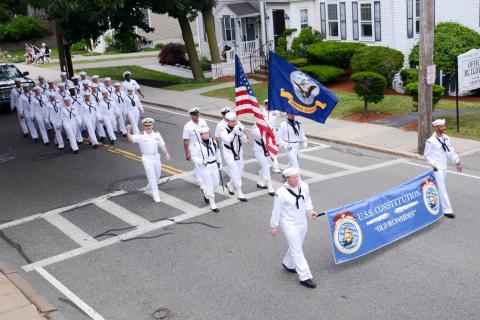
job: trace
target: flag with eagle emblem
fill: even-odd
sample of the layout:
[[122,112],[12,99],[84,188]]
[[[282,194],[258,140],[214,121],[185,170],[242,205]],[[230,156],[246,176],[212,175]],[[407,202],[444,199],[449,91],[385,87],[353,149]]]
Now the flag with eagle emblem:
[[319,82],[292,65],[272,52],[270,52],[268,73],[269,77],[268,88],[269,109],[273,110],[277,110],[308,118],[318,122],[324,123],[338,102],[338,97]]

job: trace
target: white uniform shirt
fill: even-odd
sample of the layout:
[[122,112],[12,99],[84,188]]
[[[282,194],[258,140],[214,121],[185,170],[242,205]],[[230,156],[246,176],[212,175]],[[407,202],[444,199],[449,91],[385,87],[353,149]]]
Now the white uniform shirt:
[[72,107],[75,108],[80,108],[81,105],[83,101],[82,97],[78,95],[74,95],[76,96],[71,96],[72,100]]
[[223,129],[227,126],[227,122],[223,119],[216,125],[215,134],[215,138],[220,138],[221,140],[221,133],[222,129]]
[[98,104],[99,104],[101,99],[103,99],[102,93],[101,95],[98,91],[94,93],[92,90],[91,94],[92,98],[92,101],[95,101],[97,105]]
[[[279,224],[286,225],[307,225],[306,213],[314,209],[312,203],[309,193],[309,188],[307,184],[300,180],[298,187],[296,188],[290,188],[287,182],[277,190],[274,202],[274,206],[270,222],[270,228],[278,228]],[[297,198],[288,191],[287,188],[292,190],[296,195],[301,196],[298,200],[298,209],[297,206]]]
[[[455,152],[452,144],[450,139],[447,135],[443,134],[442,137],[438,137],[435,133],[426,141],[424,155],[425,158],[432,167],[436,167],[441,170],[445,170],[447,167],[447,162],[448,158],[455,164],[460,162],[458,155]],[[446,152],[442,146],[442,143],[444,143],[447,149]]]
[[29,118],[33,118],[34,113],[33,115],[32,100],[33,98],[31,93],[30,92],[26,94],[25,93],[25,92],[20,95],[18,104],[17,108],[18,108],[17,112],[22,116]]
[[143,132],[142,134],[132,135],[132,142],[138,144],[142,155],[152,155],[159,154],[158,148],[166,144],[165,143],[160,133],[158,132],[153,132],[150,134]]
[[269,154],[261,135],[260,131],[257,125],[255,124],[251,126],[251,131],[254,141],[254,150],[260,152],[262,152],[265,156],[269,156]]
[[39,86],[41,88],[41,92],[44,96],[45,95],[47,94],[48,84],[44,82],[45,83],[40,84],[42,83],[38,83],[37,86]]
[[198,141],[201,140],[199,129],[202,127],[208,127],[206,121],[203,119],[199,119],[199,120],[198,124],[196,124],[191,120],[185,124],[183,131],[183,139],[188,139],[190,145],[194,145],[192,144],[198,145]]
[[115,117],[115,110],[114,101],[111,99],[110,99],[106,101],[102,98],[100,101],[99,105],[98,103],[99,113],[100,119],[104,119],[112,117]]
[[47,103],[47,114],[48,120],[52,123],[54,127],[60,127],[62,124],[62,109],[64,108],[62,102],[58,100],[53,101],[53,103],[50,99]]
[[67,92],[70,88],[74,87],[73,82],[71,80],[67,80],[65,81],[60,81],[57,83],[61,83],[65,85],[65,89]]
[[[248,137],[245,133],[245,129],[243,125],[238,121],[236,126],[240,127],[241,134],[236,134],[231,128],[227,126],[221,130],[221,134],[222,142],[224,145],[224,152],[232,152],[232,147],[234,148],[235,154],[239,155],[241,150],[241,143],[244,143],[248,141]],[[226,144],[228,148],[225,147]]]
[[63,100],[66,96],[70,96],[69,92],[65,91],[62,92],[58,91],[57,92],[57,99],[58,99],[63,102]]
[[92,79],[92,84],[94,83],[98,85],[97,91],[98,89],[99,93],[105,86],[103,82],[94,82]]
[[49,95],[52,93],[57,94],[57,89],[55,87],[51,88],[47,87],[45,94],[46,95],[48,99],[50,99]]
[[111,85],[107,87],[108,86],[104,85],[104,89],[108,91],[109,92],[109,96],[111,96],[114,91],[114,87]]
[[281,125],[278,131],[278,141],[277,142],[281,145],[286,145],[289,143],[293,143],[306,142],[307,140],[301,123],[295,120],[294,122],[295,130],[291,123],[286,119]]
[[126,99],[125,100],[127,111],[133,108],[137,108],[142,112],[144,112],[143,106],[139,98],[136,94],[132,94],[134,95],[126,95]]
[[20,87],[15,87],[11,89],[10,100],[10,105],[12,112],[18,106],[19,100],[20,97],[23,92],[22,88]]
[[74,124],[74,123],[79,124],[81,123],[81,120],[80,115],[79,115],[77,110],[72,107],[68,107],[68,108],[64,106],[62,109],[62,121],[63,125]]
[[134,92],[139,89],[140,89],[140,87],[136,81],[137,80],[130,79],[130,81],[124,80],[121,85],[121,89],[126,93],[127,93],[127,89],[130,85],[131,86],[134,88]]
[[215,161],[220,164],[222,164],[222,160],[219,147],[213,139],[209,138],[208,142],[204,142],[201,138],[200,140],[199,151],[195,156],[192,156],[192,160],[199,165],[203,165],[204,160],[212,164],[215,164]]
[[114,91],[111,96],[111,97],[114,101],[117,108],[117,113],[126,113],[126,100],[127,100],[125,92],[121,91],[117,92],[118,91]]
[[83,101],[81,106],[80,109],[80,115],[84,118],[93,119],[91,118],[97,119],[99,116],[99,111],[96,102],[91,99],[89,102],[85,101]]
[[40,96],[32,95],[31,104],[34,114],[38,114],[44,118],[46,119],[47,117],[47,101],[44,95],[40,94]]
[[72,82],[72,88],[73,86],[76,90],[77,94],[79,94],[82,89],[82,87],[80,83],[74,84]]

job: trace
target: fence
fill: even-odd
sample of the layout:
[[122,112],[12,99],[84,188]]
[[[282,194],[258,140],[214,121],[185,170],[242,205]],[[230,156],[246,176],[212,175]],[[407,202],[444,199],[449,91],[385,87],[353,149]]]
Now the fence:
[[[229,76],[233,76],[235,73],[235,60],[232,61],[224,62],[216,64],[212,64],[212,78],[215,79],[222,77]],[[248,56],[240,58],[240,60],[244,69],[245,73],[252,73],[256,70],[260,69],[262,66],[263,61],[264,63],[264,58],[260,56]]]

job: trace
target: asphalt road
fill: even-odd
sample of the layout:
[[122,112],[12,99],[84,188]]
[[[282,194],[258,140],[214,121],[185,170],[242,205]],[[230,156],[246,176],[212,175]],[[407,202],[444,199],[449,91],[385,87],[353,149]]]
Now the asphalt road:
[[[254,178],[259,168],[256,162],[247,160],[244,191],[249,199],[249,203],[240,203],[234,198],[218,195],[219,215],[209,211],[190,173],[191,164],[184,160],[181,134],[186,115],[150,107],[146,115],[154,117],[173,157],[163,173],[165,178],[160,188],[164,202],[156,205],[141,189],[146,185],[142,164],[136,156],[138,149],[121,137],[115,146],[104,146],[96,150],[82,144],[79,155],[56,151],[54,146],[44,146],[21,136],[15,115],[0,115],[0,259],[12,266],[31,282],[34,288],[50,301],[63,316],[68,320],[101,319],[130,320],[166,319],[351,319],[478,319],[480,287],[480,249],[475,243],[480,225],[478,210],[480,183],[480,153],[462,157],[466,175],[448,175],[448,190],[457,216],[455,220],[444,219],[389,246],[356,260],[340,265],[334,264],[326,220],[322,217],[310,223],[303,250],[319,288],[311,291],[299,285],[296,276],[284,271],[280,264],[287,247],[283,234],[273,239],[269,233],[269,221],[273,202],[271,197],[256,188]],[[426,171],[421,162],[385,154],[320,142],[311,144],[300,160],[304,180],[309,180],[312,198],[317,211],[324,211],[374,195],[396,186]],[[246,159],[252,159],[251,146],[247,146]],[[282,178],[276,173],[273,178],[280,184]],[[208,122],[212,129],[216,122]]]

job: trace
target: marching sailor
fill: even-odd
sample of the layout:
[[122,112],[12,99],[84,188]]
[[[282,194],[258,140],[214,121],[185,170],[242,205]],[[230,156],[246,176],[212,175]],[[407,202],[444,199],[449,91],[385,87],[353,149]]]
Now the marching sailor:
[[89,80],[85,80],[81,82],[83,86],[83,87],[79,93],[82,97],[83,99],[83,97],[86,91],[87,92],[91,92],[90,86],[90,82]]
[[97,124],[98,116],[98,107],[94,101],[92,101],[91,94],[89,91],[84,91],[84,98],[81,104],[80,110],[80,114],[82,119],[82,121],[86,128],[88,133],[90,142],[93,148],[97,150],[98,144],[96,135],[95,130]]
[[49,92],[49,99],[47,103],[47,107],[48,121],[52,124],[55,134],[55,142],[58,148],[59,149],[64,150],[64,142],[62,134],[62,112],[63,114],[62,102],[58,100],[55,92]]
[[309,188],[307,184],[299,179],[299,168],[291,167],[284,170],[283,174],[286,179],[286,183],[277,190],[274,200],[274,206],[270,222],[271,234],[275,237],[278,233],[279,225],[287,239],[288,249],[283,259],[283,268],[287,271],[293,273],[298,273],[300,284],[310,288],[316,288],[315,284],[302,248],[304,239],[307,232],[307,223],[306,214],[311,219],[315,219],[317,215],[313,208],[312,202],[309,193]]
[[50,94],[52,93],[56,94],[57,92],[57,88],[55,86],[55,82],[53,80],[49,79],[48,81],[47,79],[47,86],[46,93],[45,93],[49,99]]
[[449,158],[454,164],[455,162],[457,172],[461,172],[462,168],[459,157],[455,152],[453,146],[449,137],[444,133],[445,129],[445,119],[438,119],[432,122],[434,129],[434,134],[426,141],[424,153],[425,158],[434,169],[434,174],[437,182],[440,199],[440,203],[445,216],[449,218],[454,218],[455,216],[452,209],[446,187],[447,163]]
[[200,127],[199,132],[201,139],[199,145],[199,152],[197,152],[195,156],[192,156],[192,161],[198,165],[198,170],[204,184],[204,198],[207,203],[208,201],[213,212],[219,212],[219,210],[215,203],[215,192],[219,185],[220,181],[220,171],[222,167],[222,160],[218,146],[214,140],[209,136],[209,127]]
[[80,73],[79,71],[80,81],[82,82],[86,80],[87,80],[87,73],[85,71],[81,71]]
[[114,90],[114,89],[111,82],[111,78],[110,77],[106,77],[105,79],[104,77],[104,82],[103,89],[105,89],[108,91],[110,98],[112,94]]
[[98,91],[100,91],[104,88],[104,84],[103,83],[99,81],[99,75],[94,75],[91,77],[92,85],[91,85],[92,87],[94,83],[95,84],[97,85]]
[[225,107],[220,111],[222,115],[222,120],[219,121],[216,126],[215,133],[215,139],[217,143],[218,146],[222,145],[221,144],[221,130],[225,128],[227,125],[227,119],[226,121],[225,116],[229,111],[230,113],[230,109],[229,107]]
[[64,106],[62,110],[62,122],[63,128],[70,143],[71,148],[74,153],[78,155],[79,151],[78,143],[83,142],[83,138],[81,139],[78,138],[78,132],[81,121],[80,116],[77,111],[72,105],[72,100],[73,100],[70,96],[66,96],[63,101],[64,101]]
[[126,129],[125,125],[126,115],[126,96],[125,92],[121,90],[121,85],[119,82],[115,82],[114,85],[114,91],[112,95],[111,93],[111,97],[114,101],[114,104],[116,112],[116,117],[117,121],[118,129],[125,138],[126,136]]
[[[116,126],[114,103],[110,97],[107,89],[102,89],[101,94],[102,92],[102,98],[98,104],[99,114],[99,119],[100,123],[106,127],[108,136],[109,136],[110,142],[113,146],[115,144],[116,138],[114,131],[114,129]],[[99,134],[101,137],[103,135]]]
[[139,129],[138,124],[140,117],[140,112],[143,116],[144,112],[143,106],[139,99],[138,95],[134,94],[134,88],[130,86],[131,87],[127,87],[127,91],[126,102],[127,116],[129,121],[132,126],[133,133],[138,134],[140,133]]
[[158,150],[159,146],[164,153],[167,161],[171,159],[161,134],[153,131],[153,127],[154,119],[150,118],[146,118],[142,120],[145,130],[142,134],[131,134],[131,130],[132,126],[130,125],[126,126],[128,140],[133,143],[138,143],[142,156],[142,160],[152,194],[154,202],[158,203],[161,202],[158,189],[158,181],[161,175],[161,158]]
[[65,84],[66,83],[60,82],[58,83],[57,84],[58,89],[57,92],[57,99],[63,102],[65,97],[70,95],[68,91],[66,91]]
[[15,85],[16,86],[11,89],[10,99],[10,103],[11,111],[17,110],[17,115],[23,134],[24,137],[28,137],[28,129],[24,114],[22,107],[19,102],[20,102],[20,98],[22,94],[21,80],[19,79],[15,79]]
[[[208,127],[208,126],[205,120],[200,118],[199,114],[200,112],[198,107],[192,107],[189,111],[190,116],[191,120],[184,125],[182,138],[183,138],[184,149],[185,153],[185,159],[190,162],[193,157],[196,157],[199,150],[200,138],[199,129],[202,127]],[[202,178],[199,172],[198,165],[194,161],[194,174],[202,190],[204,189],[204,186]]]
[[41,88],[41,93],[42,95],[46,95],[46,93],[48,86],[46,82],[45,81],[45,77],[43,75],[39,75],[38,77],[38,81],[37,86]]
[[269,194],[274,197],[275,191],[273,187],[271,178],[270,169],[272,162],[269,152],[262,137],[258,126],[255,124],[253,124],[251,130],[254,142],[253,144],[253,148],[255,156],[260,165],[260,169],[259,174],[260,179],[257,183],[257,187],[263,189],[268,189]]
[[124,80],[121,85],[122,91],[127,92],[127,88],[131,86],[133,86],[134,90],[134,92],[138,92],[144,99],[144,96],[140,89],[140,87],[135,79],[131,79],[131,72],[129,71],[125,71],[123,74]]
[[76,87],[71,87],[69,90],[70,96],[72,100],[72,108],[76,111],[75,113],[79,116],[77,120],[78,125],[78,129],[76,132],[77,137],[77,141],[79,142],[83,141],[82,132],[84,128],[84,124],[82,120],[81,113],[82,104],[83,100],[81,96],[79,95],[77,90]]
[[288,158],[289,160],[288,167],[294,167],[299,168],[298,159],[299,145],[302,141],[304,148],[308,147],[307,139],[301,123],[295,120],[295,116],[293,114],[287,113],[287,118],[281,125],[278,131],[278,139],[277,143],[285,149],[288,153]]
[[49,145],[49,139],[46,128],[47,122],[47,102],[44,95],[42,94],[42,90],[39,86],[35,86],[33,90],[34,94],[31,100],[31,105],[34,119],[40,131],[43,141],[45,145]]
[[[268,104],[268,99],[264,99],[264,106],[262,110],[263,115],[265,120],[272,130],[273,133],[275,137],[275,142],[276,140],[278,144],[277,131],[277,120],[280,116],[280,112],[277,110],[270,110]],[[272,171],[276,173],[280,173],[281,172],[278,166],[278,159],[279,158],[275,157],[271,167]]]
[[30,87],[28,83],[24,83],[22,86],[24,91],[22,95],[19,97],[18,108],[17,112],[24,118],[29,132],[34,142],[38,141],[38,133],[33,122],[34,118],[34,113],[32,105],[33,101],[33,96],[30,90]]
[[73,88],[73,83],[72,81],[67,79],[67,74],[66,72],[62,72],[60,73],[61,81],[58,83],[63,83],[65,87],[65,91],[66,90],[68,91],[72,86]]
[[[81,93],[80,92],[82,88],[81,89],[81,84],[79,82],[79,78],[77,76],[73,76],[71,79],[73,83],[73,87],[75,88],[77,93]],[[70,90],[71,88],[72,87],[67,88]]]
[[227,126],[221,130],[221,135],[223,146],[223,154],[227,168],[227,172],[230,179],[227,184],[227,188],[230,194],[233,195],[235,190],[237,192],[237,196],[240,201],[244,202],[248,201],[242,191],[242,177],[244,166],[242,143],[248,143],[248,138],[245,132],[244,126],[239,122],[237,120],[235,113],[231,112],[226,114]]

